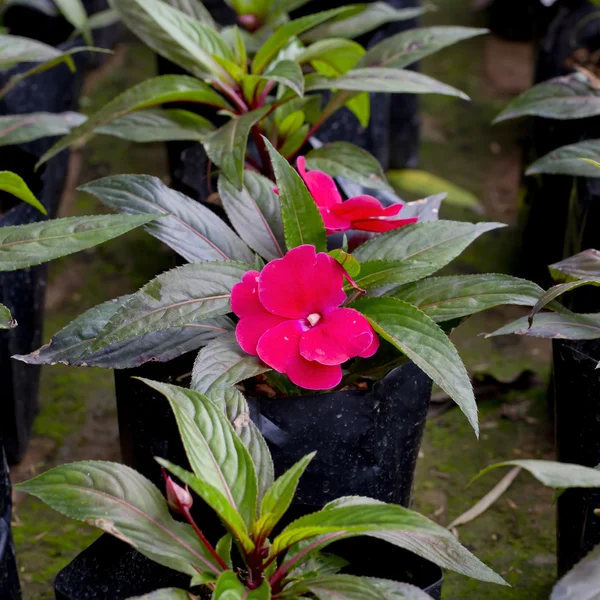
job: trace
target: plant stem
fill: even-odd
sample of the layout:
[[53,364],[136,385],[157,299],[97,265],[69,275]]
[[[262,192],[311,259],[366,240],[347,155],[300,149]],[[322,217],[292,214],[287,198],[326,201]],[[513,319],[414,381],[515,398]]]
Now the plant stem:
[[256,103],[256,108],[264,106],[265,103],[269,93],[274,86],[276,82],[274,81],[271,81],[267,82]]
[[239,93],[226,83],[220,81],[216,81],[212,83],[216,88],[228,97],[237,107],[241,114],[248,112],[249,108]]
[[229,568],[227,565],[219,555],[200,529],[193,518],[188,508],[182,508],[184,516],[188,522],[192,527],[199,538],[203,544],[212,556],[223,570],[228,570]]

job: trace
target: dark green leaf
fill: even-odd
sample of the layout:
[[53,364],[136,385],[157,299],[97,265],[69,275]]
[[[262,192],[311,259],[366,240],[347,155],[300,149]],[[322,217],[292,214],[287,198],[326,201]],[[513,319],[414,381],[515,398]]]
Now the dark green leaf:
[[42,138],[67,134],[85,120],[84,116],[74,112],[60,113],[46,113],[40,112],[21,115],[0,116],[0,146],[9,146],[24,143]]
[[431,600],[431,596],[425,593],[422,589],[412,585],[392,580],[372,578],[367,578],[367,580],[377,588],[383,595],[382,600]]
[[600,587],[600,545],[592,550],[563,577],[554,587],[549,600],[597,600]]
[[255,56],[252,63],[251,70],[253,74],[261,74],[293,36],[297,36],[306,31],[336,16],[346,13],[350,10],[348,7],[341,7],[330,10],[316,13],[289,22],[277,28],[273,35],[271,35]]
[[364,577],[360,577],[348,575],[338,575],[320,576],[318,575],[313,578],[306,578],[292,586],[291,593],[310,593],[320,600],[386,600],[378,589]]
[[353,307],[368,318],[377,332],[407,356],[430,377],[456,402],[467,417],[477,435],[479,430],[478,425],[477,408],[469,376],[458,353],[446,334],[433,320],[411,304],[394,298],[367,298],[354,302]]
[[243,186],[243,175],[248,135],[252,127],[270,111],[269,107],[265,106],[234,118],[213,133],[204,140],[204,147],[210,159],[221,168],[224,174],[231,182],[237,190],[241,190]]
[[213,340],[200,351],[194,364],[192,375],[191,388],[206,395],[213,386],[232,386],[244,380],[269,370],[268,366],[261,362],[259,358],[245,353],[239,345],[233,333],[222,335]]
[[244,186],[240,192],[224,177],[220,177],[218,183],[219,194],[228,217],[230,221],[242,239],[256,252],[269,261],[283,256],[285,247],[281,209],[278,197],[273,190],[273,182],[259,174],[245,169],[244,174]]
[[62,51],[54,47],[33,39],[12,35],[4,34],[0,36],[0,69],[7,69],[14,65],[26,62],[43,62],[57,58],[63,55]]
[[384,67],[405,68],[426,57],[444,48],[466,39],[488,33],[488,29],[479,29],[467,27],[430,27],[412,29],[404,31],[390,37],[370,48],[360,62],[359,67]]
[[271,596],[271,592],[268,582],[264,581],[257,589],[251,590],[245,587],[236,574],[232,571],[226,571],[218,579],[213,595],[214,599],[229,600],[270,600]]
[[378,288],[389,289],[400,284],[412,282],[434,273],[456,258],[462,251],[483,233],[505,226],[499,223],[481,223],[473,224],[464,222],[444,221],[428,221],[406,226],[388,233],[379,235],[359,247],[352,255],[361,263],[361,272],[356,281],[358,286],[365,289]]
[[65,515],[97,527],[124,541],[155,562],[190,575],[196,574],[196,569],[203,571],[220,572],[214,560],[197,538],[191,526],[176,521],[171,517],[165,500],[160,492],[151,482],[129,467],[115,463],[96,461],[86,461],[56,467],[16,487],[39,498],[55,510]]
[[108,368],[131,368],[149,361],[165,362],[203,346],[215,337],[234,329],[234,324],[228,317],[223,316],[135,337],[103,348],[96,352],[91,352],[90,347],[112,316],[128,302],[131,296],[123,296],[115,300],[108,301],[86,311],[53,336],[49,343],[27,355],[15,355],[14,358],[29,364],[46,364],[53,365],[59,363],[78,366],[90,366]]
[[570,75],[553,79],[536,85],[511,102],[503,112],[496,118],[495,123],[524,116],[537,116],[551,119],[568,120],[590,117],[600,114],[600,97],[593,85],[585,76],[579,73],[575,73]]
[[547,305],[560,295],[586,285],[592,285],[596,286],[600,285],[600,278],[596,279],[585,279],[568,282],[554,286],[544,292],[535,305],[529,315],[529,322],[531,323],[534,316]]
[[93,343],[90,350],[94,352],[137,336],[156,331],[166,330],[226,314],[230,311],[230,295],[232,287],[241,280],[244,273],[252,267],[248,265],[230,261],[215,261],[189,264],[166,272],[152,280],[132,296],[113,316]]
[[310,244],[316,247],[317,252],[326,251],[326,237],[324,224],[315,202],[299,174],[292,167],[277,151],[265,137],[264,139],[270,155],[277,183],[283,221],[286,245],[288,250],[304,244]]
[[233,569],[231,555],[232,549],[232,545],[233,539],[231,534],[227,534],[220,538],[215,547],[215,549],[220,558],[227,564],[230,569]]
[[564,281],[570,281],[579,279],[600,278],[600,252],[593,249],[588,249],[576,255],[565,259],[557,263],[550,265],[549,269],[553,277],[557,282]]
[[[304,95],[304,76],[301,68],[297,62],[290,60],[282,60],[277,63],[263,75],[249,75],[245,77],[244,83],[248,90],[254,90],[263,81],[275,81],[291,89],[296,94],[301,97]],[[255,95],[247,93],[246,97]]]
[[231,51],[224,39],[220,37],[217,31],[210,26],[203,23],[170,6],[161,0],[110,0],[111,6],[117,10],[126,26],[149,47],[162,56],[180,66],[188,72],[200,78],[212,79],[215,75],[225,81],[234,83],[215,57],[219,57],[228,60],[234,60]]
[[[229,108],[228,103],[222,97],[206,84],[192,77],[181,75],[164,75],[147,80],[127,90],[109,102],[86,120],[83,116],[77,125],[82,124],[47,151],[40,160],[40,164],[74,143],[84,141],[90,137],[95,130],[118,118],[126,115],[137,110],[150,108],[169,102],[189,102],[200,103],[222,108]],[[68,133],[68,131],[61,131],[60,133]]]
[[427,11],[430,7],[397,9],[386,2],[371,2],[356,6],[352,12],[314,29],[302,37],[303,41],[311,42],[333,37],[350,38],[356,38],[387,23],[409,20],[418,17]]
[[595,178],[600,177],[600,169],[593,163],[588,161],[596,161],[600,160],[600,140],[587,140],[578,143],[561,147],[547,154],[539,159],[529,166],[526,172],[527,175],[532,175],[540,173],[549,174],[556,174]]
[[[215,403],[196,391],[145,379],[141,380],[164,395],[168,400],[175,415],[184,447],[192,470],[201,483],[212,486],[225,498],[227,502],[244,522],[246,527],[251,528],[256,517],[257,481],[251,457],[227,418]],[[235,526],[235,532],[239,539],[239,526]]]
[[119,236],[155,219],[158,215],[102,215],[98,216],[74,217],[46,221],[24,225],[0,227],[0,271],[11,271],[43,263],[76,252],[87,249]]
[[339,77],[314,76],[306,87],[306,91],[311,91],[329,89],[374,92],[425,94],[432,93],[459,97],[465,100],[469,100],[468,96],[459,90],[420,73],[414,71],[381,67],[364,68],[354,69]]
[[535,316],[530,327],[528,317],[523,317],[509,324],[486,336],[491,337],[512,334],[554,339],[588,340],[600,338],[600,314],[560,314],[554,313],[540,313]]
[[380,189],[390,189],[383,169],[377,159],[367,151],[353,144],[341,141],[329,143],[310,151],[306,156],[306,161],[307,168],[321,170],[334,177],[345,177],[366,187]]
[[145,226],[149,233],[167,244],[190,262],[221,260],[238,260],[252,264],[253,254],[243,241],[217,216],[209,209],[181,193],[169,188],[158,178],[147,175],[116,175],[91,182],[78,189],[91,193],[108,206],[122,213],[141,214],[157,214],[164,213],[164,217]]
[[34,195],[29,188],[24,180],[18,174],[8,171],[0,171],[0,190],[4,191],[31,205],[45,215],[47,215],[47,212],[45,208]]
[[0,304],[0,329],[11,329],[17,326],[17,322],[13,319],[9,310],[6,306]]
[[109,135],[130,141],[141,143],[181,140],[201,141],[215,129],[214,125],[204,118],[189,111],[180,109],[145,109],[128,114],[98,128],[93,133],[98,134]]

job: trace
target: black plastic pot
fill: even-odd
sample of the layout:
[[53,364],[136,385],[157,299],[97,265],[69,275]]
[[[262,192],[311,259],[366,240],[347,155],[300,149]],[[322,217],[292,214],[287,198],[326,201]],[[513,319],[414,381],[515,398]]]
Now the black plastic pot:
[[539,39],[544,33],[553,17],[563,4],[567,4],[568,0],[558,0],[551,6],[544,6],[541,0],[489,0],[486,8],[488,25],[492,33],[507,40],[524,42]]
[[[556,429],[557,455],[560,462],[573,463],[593,468],[600,464],[600,371],[595,368],[600,359],[600,341],[556,341],[553,345]],[[575,489],[565,490],[558,500],[557,536],[558,548],[558,576],[564,575],[595,546],[600,544],[600,516],[594,515],[594,510],[600,508],[600,489]]]
[[1,437],[0,435],[0,600],[21,600],[21,594],[13,544],[11,532],[11,489],[8,468],[3,449]]

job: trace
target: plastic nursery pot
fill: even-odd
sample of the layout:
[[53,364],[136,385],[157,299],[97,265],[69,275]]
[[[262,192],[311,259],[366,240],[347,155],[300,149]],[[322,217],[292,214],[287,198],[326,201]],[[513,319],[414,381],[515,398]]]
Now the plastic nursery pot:
[[[26,449],[37,407],[40,368],[11,360],[12,355],[32,352],[41,344],[44,296],[47,276],[46,265],[12,272],[0,273],[0,302],[9,307],[18,324],[15,329],[0,331],[0,377],[3,383],[3,390],[0,400],[0,434],[3,438],[9,465],[20,461]],[[82,73],[71,73],[65,65],[60,65],[54,69],[24,80],[9,92],[0,102],[0,115],[9,115],[36,112],[63,112],[75,109],[82,78]],[[2,169],[14,171],[26,181],[32,191],[46,208],[51,218],[56,214],[68,170],[68,152],[60,153],[36,171],[34,167],[39,158],[55,142],[51,137],[20,145],[0,147],[0,162]],[[3,193],[0,197],[0,227],[19,225],[41,221],[47,218],[35,208]],[[20,65],[13,69],[0,73],[0,88],[15,72],[28,67]]]
[[[562,462],[578,464],[593,468],[600,464],[600,370],[595,369],[600,357],[600,341],[574,341],[554,340],[553,347],[557,457]],[[594,510],[600,508],[600,489],[568,489],[558,499],[557,512],[558,573],[561,577],[578,562],[595,546],[600,543],[600,516],[594,515]]]
[[11,531],[11,489],[8,468],[3,449],[1,435],[0,437],[0,600],[21,600],[21,595],[18,574],[15,558],[15,554]]
[[[541,0],[484,0],[487,5],[486,9],[488,25],[492,33],[507,40],[524,42],[538,39],[543,36],[551,20],[561,6],[561,0],[557,0],[552,6],[545,6]],[[563,0],[562,4],[567,4]]]

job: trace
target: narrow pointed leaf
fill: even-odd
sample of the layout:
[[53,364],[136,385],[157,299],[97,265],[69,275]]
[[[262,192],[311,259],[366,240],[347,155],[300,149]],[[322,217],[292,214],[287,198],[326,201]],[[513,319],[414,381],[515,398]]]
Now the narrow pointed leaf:
[[77,30],[82,32],[87,44],[92,44],[92,39],[87,23],[88,21],[86,9],[81,0],[53,0],[66,20]]
[[164,362],[203,346],[215,337],[234,329],[235,325],[228,317],[222,316],[178,327],[145,334],[102,348],[95,352],[90,351],[91,346],[113,315],[129,301],[132,296],[123,296],[117,299],[105,302],[86,311],[53,336],[49,343],[27,355],[17,355],[12,357],[28,364],[43,364],[52,365],[60,363],[77,366],[88,366],[108,368],[132,368],[150,361]]
[[316,247],[317,252],[326,251],[326,237],[324,224],[315,202],[300,176],[292,167],[265,138],[265,142],[269,151],[277,183],[283,221],[285,239],[288,250],[304,244],[310,244]]
[[196,391],[158,382],[142,379],[147,384],[161,393],[168,399],[176,418],[186,453],[194,474],[204,483],[209,484],[218,490],[232,507],[241,517],[247,528],[251,527],[256,516],[257,486],[256,476],[250,455],[233,429],[232,425],[216,404]]
[[0,171],[0,190],[7,192],[34,207],[47,216],[47,212],[45,208],[34,195],[29,188],[24,180],[18,174],[8,171]]
[[201,141],[215,129],[214,125],[204,118],[189,111],[180,109],[145,109],[128,114],[98,128],[93,133],[108,135],[135,142],[142,143],[181,140]]
[[321,170],[334,177],[344,177],[368,188],[383,189],[391,189],[381,166],[375,157],[365,150],[353,144],[346,142],[332,142],[310,151],[306,156],[306,162],[307,168]]
[[209,11],[200,0],[162,0],[174,8],[197,20],[214,29],[217,29],[216,25]]
[[600,278],[600,252],[593,249],[589,249],[549,266],[550,271],[554,279],[558,282],[581,279]]
[[458,405],[467,417],[475,432],[478,436],[478,425],[477,408],[470,379],[463,363],[456,349],[443,330],[431,319],[411,304],[394,298],[367,298],[355,302],[352,306],[368,318],[377,332],[407,356],[450,396]]
[[546,174],[555,174],[568,175],[576,177],[586,177],[595,178],[600,177],[600,169],[591,161],[600,159],[600,140],[589,140],[561,147],[545,155],[530,165],[526,171],[526,175],[532,175],[541,173]]
[[481,223],[473,224],[464,222],[442,221],[427,221],[403,227],[388,233],[379,235],[359,247],[352,255],[361,263],[361,272],[355,283],[360,287],[366,289],[378,288],[389,289],[398,285],[415,281],[434,273],[449,263],[483,233],[506,226],[499,223]]
[[[91,136],[95,130],[115,120],[132,112],[157,106],[169,102],[191,102],[205,104],[222,108],[229,108],[228,103],[208,85],[192,77],[181,75],[164,75],[147,80],[128,89],[105,105],[98,111],[92,115],[79,126],[49,149],[38,162],[43,163],[56,154],[76,142],[83,142]],[[68,131],[63,131],[59,133],[68,133]]]
[[63,55],[62,51],[54,47],[33,39],[14,35],[2,34],[0,37],[0,69],[7,69],[17,64],[28,62],[43,62],[57,58]]
[[17,322],[13,319],[11,314],[8,308],[0,303],[0,329],[11,329],[17,326]]
[[248,112],[240,116],[233,118],[225,125],[208,136],[204,141],[204,147],[210,159],[221,168],[226,177],[230,180],[237,190],[241,190],[243,186],[243,175],[248,136],[252,127],[265,116],[270,109],[266,105],[256,110]]
[[381,67],[356,68],[339,77],[314,76],[306,87],[306,91],[312,91],[330,89],[366,92],[375,92],[425,94],[432,93],[459,97],[465,100],[469,100],[468,96],[459,90],[425,75],[414,71]]
[[97,461],[85,461],[56,467],[16,487],[39,498],[60,513],[97,527],[124,541],[155,562],[190,575],[196,574],[196,569],[203,571],[220,572],[214,560],[199,542],[191,526],[176,521],[171,517],[166,502],[161,493],[150,481],[132,469],[121,464]]
[[261,362],[259,358],[245,353],[238,344],[234,333],[219,336],[208,344],[200,351],[194,364],[192,375],[191,388],[206,395],[213,386],[232,386],[244,380],[269,370],[268,366]]
[[233,260],[252,263],[255,257],[248,247],[226,224],[209,209],[181,193],[166,186],[159,178],[146,175],[116,175],[91,182],[78,189],[91,193],[109,207],[122,213],[139,214],[157,214],[164,213],[164,217],[146,226],[148,232],[165,243],[190,262]]
[[218,183],[219,194],[228,217],[234,227],[242,239],[256,252],[268,261],[283,257],[285,245],[280,203],[278,197],[273,190],[273,182],[260,174],[244,170],[244,186],[239,192],[226,177],[220,177]]
[[271,592],[268,582],[264,581],[257,589],[250,590],[244,586],[235,572],[231,571],[225,571],[219,578],[216,585],[213,596],[215,598],[225,600],[270,600],[271,596]]
[[391,580],[374,578],[367,578],[367,580],[375,586],[380,592],[383,595],[382,600],[431,600],[431,596],[425,593],[422,589],[412,585]]
[[232,548],[232,544],[233,540],[231,534],[227,534],[220,538],[215,547],[215,549],[220,558],[227,564],[230,569],[233,569],[231,556]]
[[85,121],[85,116],[73,112],[59,113],[48,113],[40,112],[18,115],[0,116],[0,146],[9,146],[24,143],[42,138],[68,134],[73,129]]
[[293,586],[292,591],[298,593],[310,593],[320,600],[386,600],[385,596],[366,578],[348,575],[330,575],[304,579]]
[[554,587],[549,600],[597,600],[600,587],[600,545],[591,551],[564,576]]
[[537,313],[530,325],[528,317],[522,317],[486,336],[491,337],[513,334],[553,339],[588,340],[600,338],[600,314],[561,314],[553,313]]
[[365,67],[371,67],[378,66],[382,67],[405,68],[426,57],[444,48],[463,40],[488,33],[488,29],[479,29],[468,27],[429,27],[411,29],[392,36],[370,48],[361,60],[358,66]]
[[246,271],[252,269],[249,265],[228,261],[215,261],[190,264],[165,272],[151,281],[137,292],[116,312],[91,345],[90,351],[96,352],[102,348],[151,332],[166,330],[192,323],[227,314],[230,310],[230,295],[232,287],[239,282]]
[[90,248],[128,232],[157,218],[157,215],[107,215],[63,218],[23,225],[0,228],[0,271],[11,271],[35,265]]
[[529,322],[531,323],[536,314],[556,298],[564,293],[568,292],[580,287],[588,285],[592,285],[596,286],[600,285],[600,278],[598,279],[582,279],[557,285],[552,287],[543,293],[532,309],[529,316]]

